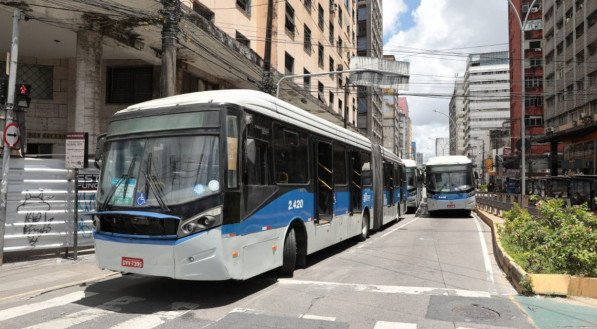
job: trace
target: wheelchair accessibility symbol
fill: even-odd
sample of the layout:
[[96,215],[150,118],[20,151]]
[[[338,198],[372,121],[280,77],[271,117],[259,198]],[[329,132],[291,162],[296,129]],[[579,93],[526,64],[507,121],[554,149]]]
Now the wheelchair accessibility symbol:
[[137,192],[135,199],[137,205],[142,206],[146,204],[147,202],[147,200],[145,194],[142,192]]

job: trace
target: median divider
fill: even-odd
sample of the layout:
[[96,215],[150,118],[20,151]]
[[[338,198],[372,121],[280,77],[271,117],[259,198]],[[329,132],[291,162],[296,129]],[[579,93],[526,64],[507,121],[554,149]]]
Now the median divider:
[[573,276],[565,274],[542,274],[528,273],[510,257],[500,243],[500,239],[497,228],[498,225],[504,222],[504,219],[491,213],[491,209],[484,210],[477,208],[475,213],[491,228],[492,234],[492,241],[496,258],[498,263],[516,290],[522,294],[556,295],[563,296],[577,296],[582,297],[597,298],[597,278],[581,277]]

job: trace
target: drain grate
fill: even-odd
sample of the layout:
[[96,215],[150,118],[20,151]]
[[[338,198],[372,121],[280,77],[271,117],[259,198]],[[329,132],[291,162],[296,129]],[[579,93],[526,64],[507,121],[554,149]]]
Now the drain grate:
[[463,317],[467,322],[472,321],[497,320],[496,319],[500,318],[500,313],[490,308],[474,303],[473,304],[461,305],[455,306],[452,310],[453,314]]

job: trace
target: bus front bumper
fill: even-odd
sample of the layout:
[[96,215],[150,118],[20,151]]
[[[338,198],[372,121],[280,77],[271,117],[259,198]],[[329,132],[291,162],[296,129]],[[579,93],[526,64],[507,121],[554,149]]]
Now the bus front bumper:
[[439,210],[455,210],[462,209],[471,210],[476,209],[476,200],[473,198],[453,200],[437,200],[429,198],[427,200],[427,206],[428,210],[432,211]]
[[209,281],[230,279],[231,277],[221,255],[221,233],[218,228],[189,237],[175,240],[147,239],[120,237],[95,232],[95,250],[98,267],[115,271],[167,277],[185,280],[202,280]]

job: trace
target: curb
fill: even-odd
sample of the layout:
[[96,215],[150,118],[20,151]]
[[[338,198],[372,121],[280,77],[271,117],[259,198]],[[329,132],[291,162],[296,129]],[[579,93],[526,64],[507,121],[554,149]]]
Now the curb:
[[121,275],[121,272],[111,272],[102,275],[86,279],[59,285],[49,287],[27,292],[0,298],[0,302],[7,300],[17,299],[24,298],[29,298],[51,292],[57,290],[74,286],[84,285],[93,282],[98,281],[114,276]]
[[476,214],[491,228],[493,245],[497,261],[511,283],[520,294],[529,293],[529,286],[524,287],[521,281],[531,283],[531,287],[533,294],[546,295],[575,296],[593,298],[597,298],[597,278],[571,276],[566,274],[542,274],[528,273],[517,264],[506,252],[502,247],[500,242],[500,238],[497,232],[497,226],[492,217],[499,217],[485,212],[479,209],[475,209]]

